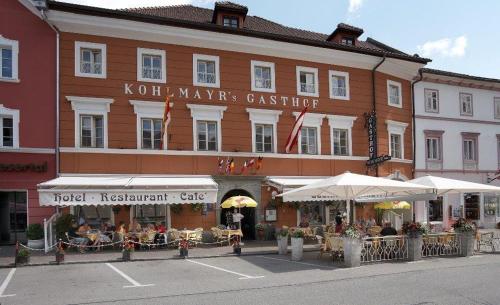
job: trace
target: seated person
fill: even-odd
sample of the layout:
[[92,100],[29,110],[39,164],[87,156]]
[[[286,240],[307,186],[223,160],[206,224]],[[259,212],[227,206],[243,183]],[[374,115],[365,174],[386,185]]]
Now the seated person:
[[91,229],[91,228],[86,221],[85,223],[78,228],[78,233],[81,234],[88,233]]
[[78,245],[79,251],[83,253],[85,248],[84,248],[90,241],[88,238],[84,237],[81,236],[77,234],[77,226],[76,222],[73,222],[72,225],[68,231],[68,236],[71,240],[72,238],[72,242]]
[[165,243],[165,234],[167,230],[166,229],[165,225],[164,225],[161,223],[157,222],[156,225],[156,229],[157,233],[156,233],[154,242],[155,244],[160,243]]
[[123,241],[127,233],[127,231],[125,227],[125,223],[122,221],[121,220],[116,230],[116,235],[120,238],[118,239]]
[[137,218],[134,217],[132,222],[129,225],[128,231],[131,232],[140,232],[142,229],[141,225],[138,223]]
[[384,228],[381,230],[380,235],[383,236],[397,235],[397,232],[395,228],[391,227],[391,224],[388,222],[387,221],[384,225]]

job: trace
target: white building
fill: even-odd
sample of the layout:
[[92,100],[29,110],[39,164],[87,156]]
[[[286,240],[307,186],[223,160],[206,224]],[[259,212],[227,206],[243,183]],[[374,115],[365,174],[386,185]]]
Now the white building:
[[[415,84],[414,94],[415,102],[415,177],[420,177],[427,174],[444,177],[500,186],[500,179],[489,181],[500,168],[500,80],[472,76],[430,69],[422,69],[422,79]],[[428,203],[428,216],[424,203],[416,204],[415,211],[416,221],[426,221],[427,217],[433,222],[441,223],[446,228],[452,224],[453,220],[463,215],[483,227],[494,227],[500,220],[500,196],[485,194],[463,194],[461,195],[446,195]]]

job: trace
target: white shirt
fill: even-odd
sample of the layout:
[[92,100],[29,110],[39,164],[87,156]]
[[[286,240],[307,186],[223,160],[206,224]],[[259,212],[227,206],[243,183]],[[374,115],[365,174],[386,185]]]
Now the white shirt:
[[240,213],[233,213],[232,215],[233,219],[234,220],[232,221],[237,223],[241,221],[242,218],[243,220],[244,216]]

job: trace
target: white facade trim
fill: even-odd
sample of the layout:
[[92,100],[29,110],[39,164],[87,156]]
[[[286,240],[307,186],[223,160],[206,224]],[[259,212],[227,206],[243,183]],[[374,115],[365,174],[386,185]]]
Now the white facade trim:
[[[220,65],[219,56],[206,55],[200,54],[193,54],[193,86],[210,87],[216,88],[220,88]],[[215,83],[206,83],[198,82],[198,74],[197,76],[198,63],[197,65],[198,60],[214,61],[215,63],[215,75],[216,79]]]
[[[147,101],[133,100],[129,100],[129,103],[134,106],[134,112],[136,115],[136,131],[137,145],[137,149],[141,149],[142,145],[142,125],[141,121],[143,118],[156,119],[162,119],[165,108],[165,103],[160,101]],[[168,141],[164,141],[163,145],[163,149],[166,150],[167,148]],[[169,107],[173,107],[174,104],[171,102]]]
[[[304,127],[309,127],[316,128],[317,153],[317,155],[321,155],[322,150],[321,149],[321,128],[323,121],[323,120],[326,116],[326,114],[316,113],[307,113],[307,111],[304,117],[303,126]],[[299,154],[302,154],[302,136],[301,138],[302,131],[300,131],[298,137],[299,137],[299,141],[298,150]],[[296,119],[300,116],[301,112],[293,112],[293,114],[296,118]]]
[[[114,102],[114,99],[106,98],[83,97],[73,96],[66,96],[66,99],[70,102],[73,109],[75,113],[74,125],[75,131],[75,147],[80,148],[81,141],[80,140],[80,116],[85,114],[92,115],[103,115],[103,148],[96,148],[102,150],[108,148],[108,115],[107,115],[110,110],[110,104]],[[86,147],[81,149],[87,149]]]
[[[79,41],[75,41],[75,76],[79,77],[100,78],[105,79],[107,76],[107,50],[106,44],[86,42]],[[82,73],[80,69],[81,57],[81,48],[97,49],[101,51],[101,61],[102,59],[101,68],[101,74],[91,73]]]
[[[141,48],[137,48],[137,81],[143,82],[162,83],[166,83],[167,81],[166,58],[166,54],[165,50]],[[161,79],[144,78],[142,75],[143,64],[142,57],[144,55],[155,55],[161,57]]]
[[21,147],[17,148],[7,147],[0,147],[0,152],[19,153],[24,153],[43,154],[55,154],[55,149],[53,148],[41,148]]
[[[334,128],[343,129],[348,129],[348,139],[349,151],[348,156],[353,156],[352,145],[352,129],[354,122],[357,118],[352,116],[331,115],[327,115],[328,120],[330,128],[329,135],[330,133],[330,143],[331,155],[334,156],[334,151],[333,130]],[[339,155],[334,157],[340,157]]]
[[12,118],[13,128],[13,146],[4,146],[3,143],[3,120],[0,120],[0,148],[15,149],[19,149],[19,133],[20,115],[20,111],[17,109],[13,109],[5,107],[3,104],[0,104],[0,119],[5,117],[10,118]]
[[197,126],[197,121],[200,120],[213,121],[217,122],[217,147],[218,145],[217,151],[220,152],[222,151],[222,144],[221,119],[222,121],[224,111],[227,110],[227,106],[217,106],[194,104],[186,104],[187,108],[191,109],[191,116],[193,120],[193,150],[198,151]]
[[[272,62],[268,62],[253,60],[251,60],[251,91],[261,92],[276,93],[275,72],[275,64]],[[259,88],[255,86],[255,66],[266,67],[270,68],[271,86],[271,88]]]
[[[302,96],[320,97],[319,96],[319,89],[318,72],[318,68],[300,66],[296,66],[296,77],[297,95]],[[307,92],[302,92],[301,89],[300,76],[301,72],[308,73],[313,73],[314,77],[314,79],[315,91],[311,93]]]
[[[329,81],[329,91],[330,99],[345,100],[350,100],[350,89],[349,78],[349,74],[348,72],[329,70],[329,71],[328,77]],[[344,96],[335,95],[333,91],[332,77],[334,76],[340,76],[345,78],[346,88],[346,95]]]
[[[12,40],[0,35],[0,47],[6,47],[11,49],[12,53],[12,77],[2,77],[1,72],[0,70],[0,81],[13,82],[18,82],[20,81],[19,76],[19,42],[16,40]],[[1,68],[1,64],[0,62],[0,66]]]
[[246,108],[246,110],[249,114],[249,120],[251,121],[252,137],[252,152],[256,154],[256,135],[255,124],[268,124],[273,126],[273,152],[271,153],[276,153],[278,151],[277,146],[277,124],[279,120],[279,116],[282,114],[282,110],[273,110],[250,108]]
[[[391,133],[392,134],[400,135],[401,139],[401,159],[404,159],[405,154],[404,153],[404,148],[405,144],[404,139],[404,135],[405,131],[409,124],[407,123],[390,120],[385,120],[386,126],[387,124],[388,135],[389,155],[392,155],[391,137]],[[400,159],[398,158],[392,158],[398,160]]]
[[[388,105],[394,107],[401,108],[403,107],[402,94],[402,84],[399,82],[394,81],[390,80],[387,80],[387,101]],[[390,94],[390,89],[391,85],[394,86],[398,87],[399,95],[399,102],[400,103],[396,104],[391,103]]]

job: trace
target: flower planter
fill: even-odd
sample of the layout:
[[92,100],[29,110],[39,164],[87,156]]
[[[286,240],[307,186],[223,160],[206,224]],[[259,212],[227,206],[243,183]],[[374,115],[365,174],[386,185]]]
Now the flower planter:
[[298,238],[292,237],[291,240],[291,246],[292,252],[291,259],[294,261],[298,261],[302,260],[303,256],[303,245],[304,239],[302,238]]
[[17,256],[15,260],[16,260],[16,264],[19,265],[24,265],[28,264],[30,260],[29,256]]
[[359,267],[361,262],[361,240],[357,238],[352,238],[344,237],[343,239],[344,259],[344,263],[345,267]]
[[132,258],[132,251],[131,251],[126,250],[122,251],[122,261],[130,261]]
[[187,258],[188,256],[188,249],[186,248],[180,248],[179,250],[179,254],[181,258]]
[[38,249],[44,249],[45,245],[45,243],[44,239],[38,239],[36,240],[28,240],[27,245],[29,248]]
[[55,259],[57,264],[63,263],[64,261],[64,253],[58,252],[56,252],[55,255]]
[[460,244],[460,251],[459,256],[464,257],[468,257],[473,255],[474,249],[474,244],[475,240],[473,232],[463,232],[457,234]]
[[288,250],[287,251],[288,245],[288,236],[278,236],[277,240],[278,244],[278,253],[281,255],[286,255]]
[[265,231],[263,230],[257,230],[258,239],[262,241],[263,239],[264,241],[264,237]]
[[417,261],[422,259],[422,253],[423,239],[421,234],[416,235],[408,236],[408,260],[411,261]]
[[241,255],[241,248],[240,246],[237,246],[233,247],[233,253],[234,253],[239,256]]

